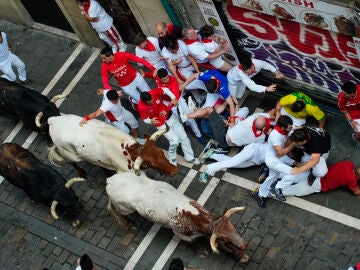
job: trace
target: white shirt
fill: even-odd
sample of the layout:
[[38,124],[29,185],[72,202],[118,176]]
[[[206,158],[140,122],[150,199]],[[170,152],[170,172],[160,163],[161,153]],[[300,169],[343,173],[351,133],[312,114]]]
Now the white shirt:
[[108,91],[104,91],[103,96],[103,100],[101,105],[100,108],[105,114],[105,115],[110,121],[114,121],[113,120],[109,115],[112,115],[116,120],[117,121],[123,121],[124,117],[124,109],[120,101],[116,104],[111,103],[109,99],[107,98],[106,93]]
[[188,50],[186,45],[183,41],[179,40],[177,41],[179,46],[179,47],[176,53],[174,53],[170,52],[165,46],[162,50],[162,53],[163,57],[169,59],[166,61],[170,62],[175,61],[180,59],[182,60],[177,66],[180,68],[187,67],[192,64],[191,63],[190,61],[187,57],[185,57],[189,55]]
[[265,160],[272,159],[279,159],[279,158],[275,149],[274,148],[274,147],[279,146],[283,146],[286,140],[287,136],[281,134],[276,130],[275,129],[271,131],[271,132],[268,139],[268,147],[265,156]]
[[248,75],[246,74],[236,66],[231,69],[227,74],[227,77],[229,84],[242,84],[244,88],[245,86],[249,88],[251,90],[257,92],[265,92],[266,88],[266,86],[256,84],[251,78],[257,74],[263,69],[268,70],[274,73],[277,70],[276,67],[268,63],[268,62],[256,59],[252,59],[252,63],[254,64],[256,70],[254,74]]
[[209,61],[206,59],[209,55],[205,50],[201,43],[198,41],[194,42],[194,43],[187,45],[187,48],[190,55],[194,57],[196,62],[199,63],[204,63]]
[[259,142],[259,143],[264,142],[266,136],[263,132],[259,137],[255,137],[254,133],[252,130],[253,121],[258,117],[261,116],[268,118],[271,116],[267,113],[258,113],[247,117],[244,121],[239,121],[236,125],[231,128],[229,128],[227,132],[227,136],[229,136],[232,143],[238,146],[241,146]]
[[135,54],[139,57],[143,58],[153,65],[156,69],[163,68],[167,68],[166,62],[161,59],[162,58],[161,51],[158,41],[158,39],[154,37],[147,37],[147,40],[151,42],[154,46],[155,47],[155,51],[150,51],[142,49],[138,46],[136,46],[135,50]]
[[1,33],[3,40],[3,41],[4,42],[0,43],[0,63],[5,62],[9,60],[10,60],[10,53],[8,45],[7,37],[6,33],[2,32]]
[[113,19],[98,2],[94,0],[90,0],[90,6],[88,11],[88,15],[93,18],[98,16],[99,20],[98,22],[90,22],[93,28],[98,32],[104,32],[111,28],[111,27],[113,23]]

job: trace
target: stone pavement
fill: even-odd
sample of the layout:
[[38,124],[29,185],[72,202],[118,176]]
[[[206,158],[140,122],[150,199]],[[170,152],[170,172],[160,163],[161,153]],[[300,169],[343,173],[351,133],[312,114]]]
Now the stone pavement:
[[[235,169],[218,172],[206,185],[198,182],[199,172],[203,170],[203,165],[191,166],[180,161],[178,174],[172,178],[159,175],[153,171],[148,171],[154,179],[166,181],[184,191],[186,195],[205,204],[206,208],[220,215],[225,207],[246,206],[246,212],[234,214],[231,219],[245,239],[250,240],[247,253],[251,258],[248,264],[240,264],[224,253],[212,254],[208,241],[203,239],[195,242],[210,254],[204,258],[185,242],[174,239],[171,230],[157,226],[135,215],[131,216],[135,225],[119,226],[106,211],[107,199],[105,188],[105,177],[102,170],[85,162],[80,163],[88,175],[86,183],[75,183],[73,187],[85,208],[80,216],[81,226],[73,229],[69,220],[53,220],[48,207],[33,201],[21,190],[4,180],[0,185],[0,269],[74,269],[77,257],[87,252],[96,263],[98,269],[166,269],[171,258],[180,257],[190,266],[211,269],[344,269],[360,260],[360,226],[359,199],[343,189],[321,194],[307,196],[301,199],[285,203],[269,200],[266,209],[259,209],[255,201],[251,200],[251,193],[259,168]],[[92,59],[98,50],[72,40],[35,29],[26,28],[0,20],[0,30],[6,32],[16,54],[26,63],[29,76],[35,83],[31,86],[38,91],[49,90],[49,97],[66,91],[70,92],[69,96],[60,107],[61,112],[84,115],[96,109],[101,101],[95,93],[96,89],[102,85],[99,73],[100,58]],[[326,127],[332,135],[332,147],[329,164],[344,159],[350,159],[359,165],[360,153],[351,140],[351,129],[343,118],[329,112]],[[47,146],[44,138],[39,135],[29,140],[30,130],[23,127],[11,142],[29,145],[29,150],[47,164]],[[267,109],[273,106],[278,96],[250,94],[243,103],[253,111],[258,108]],[[17,123],[0,115],[0,138],[2,142],[8,137]],[[76,175],[70,165],[56,168],[67,179]],[[190,131],[189,135],[196,155],[203,150]],[[141,123],[142,133],[151,133],[154,129]],[[330,209],[335,211],[328,218],[315,214],[317,208],[326,216]],[[159,144],[166,148],[166,141],[161,137]],[[290,202],[294,202],[299,207],[291,206]],[[64,74],[58,74],[63,66]],[[55,78],[54,85],[48,85]],[[345,220],[334,221],[338,217]],[[347,224],[347,219],[354,223]]]

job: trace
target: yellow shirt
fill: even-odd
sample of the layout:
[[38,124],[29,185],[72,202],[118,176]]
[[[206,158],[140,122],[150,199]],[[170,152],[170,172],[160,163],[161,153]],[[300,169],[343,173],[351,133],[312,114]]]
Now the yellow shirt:
[[[280,101],[281,106],[283,106],[287,113],[288,113],[294,117],[300,119],[305,119],[309,116],[313,117],[320,122],[325,118],[325,114],[314,102],[310,97],[303,93],[299,92],[295,92],[281,98]],[[305,107],[302,111],[298,112],[292,112],[290,108],[292,104],[299,100],[303,100],[305,103]]]

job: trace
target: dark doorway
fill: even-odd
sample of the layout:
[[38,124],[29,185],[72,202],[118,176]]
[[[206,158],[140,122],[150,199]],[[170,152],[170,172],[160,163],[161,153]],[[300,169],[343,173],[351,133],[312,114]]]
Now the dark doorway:
[[20,0],[25,7],[34,21],[39,23],[64,30],[70,32],[74,32],[64,15],[55,1],[56,0]]
[[104,8],[114,20],[114,24],[119,33],[126,43],[133,43],[136,34],[141,31],[141,29],[125,0],[97,0]]

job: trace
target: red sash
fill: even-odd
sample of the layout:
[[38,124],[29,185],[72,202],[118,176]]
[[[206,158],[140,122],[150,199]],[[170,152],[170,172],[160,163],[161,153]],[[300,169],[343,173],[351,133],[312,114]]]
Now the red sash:
[[117,121],[117,120],[113,114],[109,111],[105,112],[106,117],[108,118],[110,122],[114,122]]

